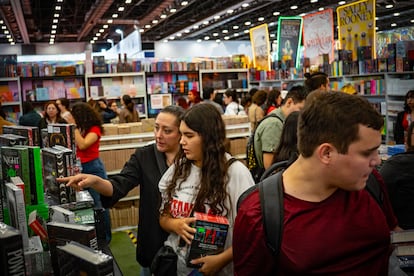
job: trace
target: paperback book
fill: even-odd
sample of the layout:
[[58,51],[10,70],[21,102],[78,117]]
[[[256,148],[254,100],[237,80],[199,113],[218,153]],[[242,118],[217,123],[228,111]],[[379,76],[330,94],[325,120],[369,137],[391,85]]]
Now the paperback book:
[[10,276],[13,275],[26,275],[24,254],[22,237],[20,231],[11,226],[1,222],[0,223],[0,275]]
[[26,214],[24,198],[22,189],[21,189],[12,183],[6,183],[7,195],[8,206],[10,218],[10,225],[14,227],[20,231],[22,236],[23,244],[24,249],[28,248],[29,244],[28,231],[26,218]]
[[187,252],[187,267],[198,267],[198,265],[192,265],[191,260],[199,258],[206,255],[213,255],[218,254],[224,251],[225,244],[229,225],[229,223],[226,217],[220,216],[211,215],[203,213],[195,212],[194,214],[196,221],[194,225],[196,232],[189,248]]

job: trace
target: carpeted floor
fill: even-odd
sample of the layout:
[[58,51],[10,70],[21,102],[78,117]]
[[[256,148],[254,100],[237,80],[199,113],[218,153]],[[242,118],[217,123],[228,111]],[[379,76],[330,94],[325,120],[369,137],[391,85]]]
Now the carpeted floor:
[[136,248],[131,239],[128,235],[126,231],[121,231],[117,232],[112,232],[112,239],[110,244],[110,248],[115,259],[119,265],[120,269],[124,276],[138,276],[140,273],[140,266],[136,260]]

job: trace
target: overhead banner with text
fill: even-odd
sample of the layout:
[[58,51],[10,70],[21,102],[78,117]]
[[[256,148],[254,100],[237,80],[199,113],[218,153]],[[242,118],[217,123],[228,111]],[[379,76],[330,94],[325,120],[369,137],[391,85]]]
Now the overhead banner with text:
[[258,70],[266,70],[266,71],[270,70],[270,49],[268,29],[268,24],[263,24],[256,27],[250,29],[250,38],[252,47],[254,67]]
[[320,55],[325,54],[329,54],[329,63],[333,62],[334,58],[334,28],[333,9],[325,9],[327,10],[306,15],[303,18],[303,34],[304,56],[310,59],[310,63],[314,65],[319,64],[319,60]]
[[278,60],[282,61],[282,63],[287,63],[290,59],[291,63],[291,67],[297,67],[299,63],[300,58],[298,54],[301,41],[302,29],[302,17],[279,17],[278,26]]
[[357,59],[357,49],[361,46],[371,46],[371,55],[373,60],[376,56],[375,41],[375,0],[364,0],[337,7],[338,28],[338,37],[341,49],[352,50],[353,61]]

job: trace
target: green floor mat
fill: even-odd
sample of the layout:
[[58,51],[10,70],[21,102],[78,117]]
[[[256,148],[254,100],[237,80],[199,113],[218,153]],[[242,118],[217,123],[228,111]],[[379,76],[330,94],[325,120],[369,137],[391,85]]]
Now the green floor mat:
[[126,231],[112,232],[112,239],[110,244],[110,248],[124,276],[132,276],[140,274],[140,266],[136,260],[136,248],[128,235]]

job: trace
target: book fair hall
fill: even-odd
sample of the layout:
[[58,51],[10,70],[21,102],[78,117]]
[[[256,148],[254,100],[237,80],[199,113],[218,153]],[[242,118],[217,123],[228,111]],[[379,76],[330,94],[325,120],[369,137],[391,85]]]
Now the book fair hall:
[[305,0],[301,1],[285,0],[11,0],[0,2],[0,275],[102,275],[181,276],[194,275],[414,275],[414,0]]

